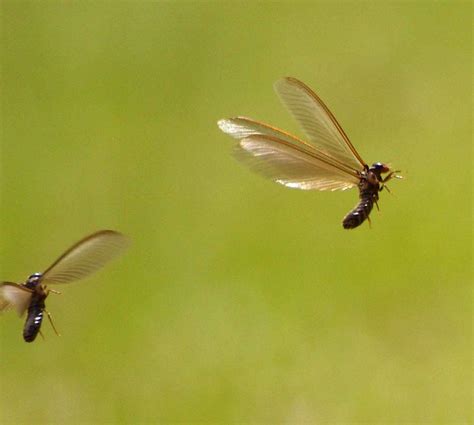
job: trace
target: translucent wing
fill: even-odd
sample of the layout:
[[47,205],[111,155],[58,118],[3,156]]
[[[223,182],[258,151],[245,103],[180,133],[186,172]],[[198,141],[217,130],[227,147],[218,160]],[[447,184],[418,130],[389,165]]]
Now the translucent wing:
[[322,190],[344,190],[356,186],[359,181],[359,175],[357,171],[350,168],[341,162],[318,150],[312,145],[290,134],[266,124],[242,117],[220,120],[218,124],[221,130],[240,141],[236,149],[236,157],[254,170],[266,176],[279,183],[289,187],[309,190],[313,189]]
[[83,239],[74,245],[69,249],[50,266],[44,273],[42,278],[42,282],[50,284],[67,283],[84,278],[101,268],[108,262],[115,258],[122,253],[129,244],[129,239],[123,235],[117,232],[109,230],[102,230],[91,235]]
[[262,135],[254,135],[241,140],[236,150],[236,157],[247,165],[253,170],[275,181],[288,187],[309,190],[313,189],[322,190],[343,190],[356,186],[359,180],[355,177],[314,155],[314,152],[303,149],[298,149],[281,139]]
[[316,147],[331,156],[343,162],[352,168],[361,170],[365,165],[365,163],[353,146],[349,139],[331,112],[319,97],[306,85],[295,78],[288,77],[280,80],[275,83],[274,87],[282,102],[300,125],[308,137],[310,142]]
[[30,303],[32,294],[33,291],[21,285],[11,282],[0,282],[0,311],[4,311],[14,307],[20,317],[27,309]]

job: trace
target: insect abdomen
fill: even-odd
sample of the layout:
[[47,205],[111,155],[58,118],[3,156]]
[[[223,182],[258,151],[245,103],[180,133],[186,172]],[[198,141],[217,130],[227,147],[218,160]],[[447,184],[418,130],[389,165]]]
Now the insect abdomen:
[[347,214],[343,220],[343,227],[346,229],[352,229],[357,227],[363,223],[368,217],[373,207],[374,201],[372,194],[368,194],[362,198],[358,204],[352,211]]
[[27,342],[30,342],[34,341],[40,329],[43,318],[43,316],[45,305],[43,301],[32,302],[28,308],[27,317],[24,328],[23,333],[24,340]]

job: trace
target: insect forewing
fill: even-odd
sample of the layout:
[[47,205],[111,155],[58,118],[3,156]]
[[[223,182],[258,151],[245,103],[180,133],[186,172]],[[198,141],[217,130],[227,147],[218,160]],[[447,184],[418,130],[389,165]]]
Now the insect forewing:
[[275,181],[288,187],[309,190],[313,189],[322,190],[342,190],[350,188],[356,185],[359,179],[350,175],[345,171],[323,161],[304,149],[298,149],[281,139],[262,135],[254,135],[241,140],[235,152],[237,158],[255,171]]
[[130,242],[128,238],[120,233],[109,230],[102,230],[91,235],[83,239],[74,245],[69,249],[44,272],[42,282],[49,284],[67,283],[84,278],[103,267],[108,262],[119,256],[126,249]]
[[326,190],[343,190],[356,186],[359,180],[358,173],[325,153],[318,150],[311,144],[281,130],[263,123],[243,117],[219,120],[218,124],[221,130],[240,141],[236,148],[235,157],[256,171],[279,183],[292,188]]
[[306,85],[295,78],[288,77],[277,81],[274,87],[282,102],[300,125],[313,145],[338,160],[346,164],[350,167],[356,170],[360,170],[364,167],[365,163],[357,152],[339,124],[336,119],[319,97]]
[[19,316],[23,315],[30,303],[32,294],[31,290],[15,283],[11,282],[0,282],[0,311],[4,311],[13,308],[16,310]]

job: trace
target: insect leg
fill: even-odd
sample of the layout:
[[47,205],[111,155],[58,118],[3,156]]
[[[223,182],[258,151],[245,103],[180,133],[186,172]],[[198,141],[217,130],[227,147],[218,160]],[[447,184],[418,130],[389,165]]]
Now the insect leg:
[[45,310],[43,311],[45,311],[47,315],[51,325],[57,336],[61,336],[57,330],[53,322],[52,317],[52,316],[49,311]]
[[45,338],[40,329],[39,332],[39,333],[43,340],[45,340]]
[[62,294],[62,293],[56,290],[54,290],[49,288],[48,289],[46,285],[43,287],[45,291],[47,294],[48,295],[49,293],[58,294]]

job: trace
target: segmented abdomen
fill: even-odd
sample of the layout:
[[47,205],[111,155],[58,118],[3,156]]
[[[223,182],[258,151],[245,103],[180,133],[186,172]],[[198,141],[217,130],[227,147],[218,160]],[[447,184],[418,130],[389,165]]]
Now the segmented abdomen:
[[358,204],[352,211],[347,214],[343,220],[343,227],[346,229],[352,229],[357,227],[363,223],[368,217],[373,207],[374,203],[374,198],[372,193],[368,193],[362,196]]
[[45,306],[43,301],[34,303],[31,303],[28,309],[27,316],[23,332],[24,341],[30,342],[34,341],[40,329],[43,318],[43,314]]

